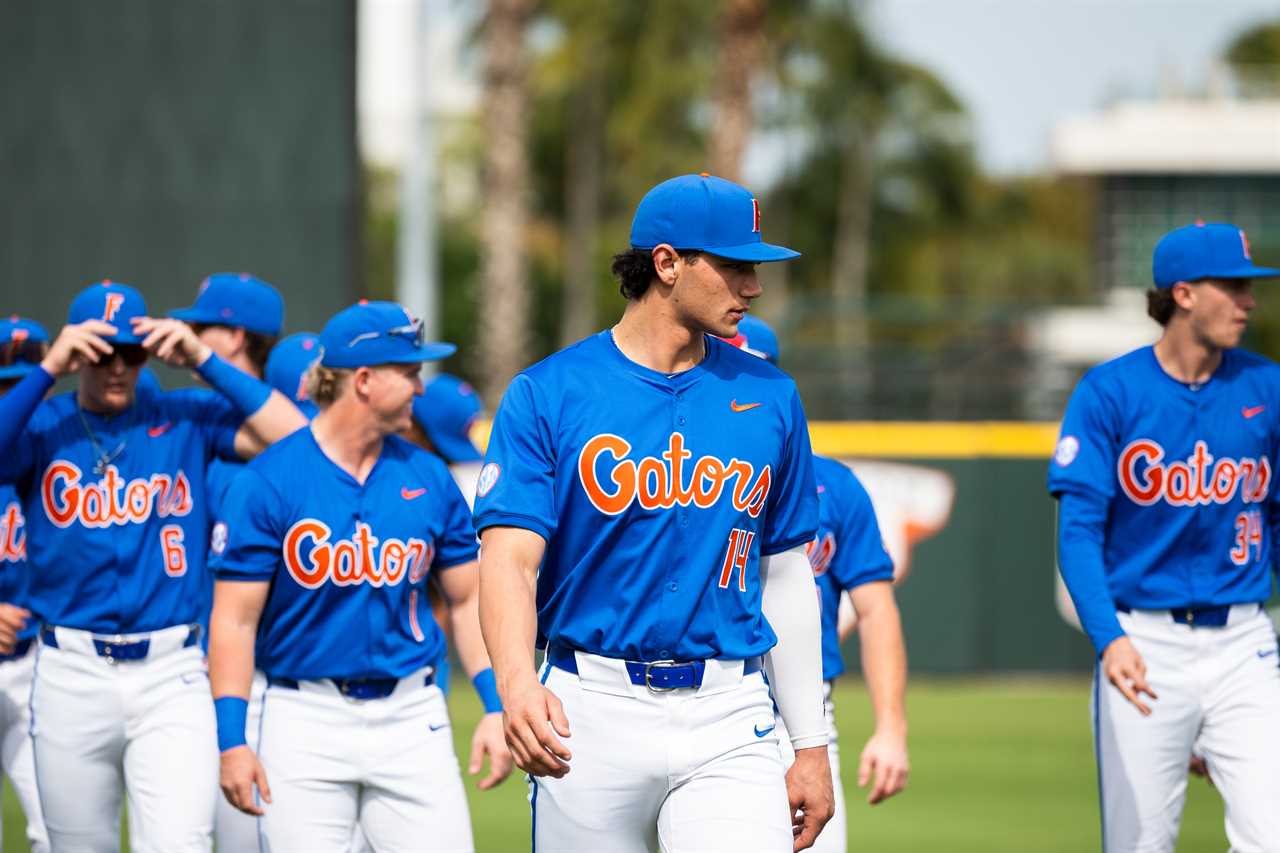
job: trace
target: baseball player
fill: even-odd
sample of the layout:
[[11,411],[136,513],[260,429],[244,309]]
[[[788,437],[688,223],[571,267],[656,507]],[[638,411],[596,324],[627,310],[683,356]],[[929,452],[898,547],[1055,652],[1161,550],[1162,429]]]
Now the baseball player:
[[1172,230],[1155,247],[1148,313],[1164,328],[1160,341],[1089,370],[1072,394],[1048,476],[1048,489],[1059,501],[1058,552],[1061,572],[1086,632],[1098,653],[1092,702],[1105,851],[1171,851],[1175,848],[1193,744],[1197,742],[1225,804],[1226,835],[1235,851],[1280,851],[1280,812],[1273,801],[1280,786],[1280,686],[1275,633],[1261,606],[1272,590],[1273,536],[1279,522],[1272,483],[1280,424],[1280,369],[1271,361],[1237,348],[1254,305],[1250,280],[1280,276],[1280,271],[1254,265],[1244,231],[1228,224],[1198,224]]
[[[0,402],[0,480],[14,485],[25,519],[31,579],[30,609],[43,619],[30,703],[39,795],[52,850],[91,853],[118,849],[121,794],[128,793],[131,846],[136,851],[209,851],[216,790],[214,718],[196,624],[204,575],[207,531],[204,472],[212,454],[247,457],[298,427],[303,420],[287,399],[218,359],[181,320],[149,318],[141,295],[130,286],[105,281],[85,289],[71,304],[69,319],[36,370],[24,377]],[[194,368],[220,395],[195,390],[134,395],[138,371],[150,353],[181,368]],[[78,390],[41,401],[56,377],[79,372]]]
[[[460,656],[488,711],[475,729],[470,770],[475,774],[488,753],[492,770],[479,787],[493,787],[510,772],[510,756],[502,739],[501,708],[476,618],[477,596],[476,543],[465,503],[441,461],[394,434],[408,427],[413,395],[421,390],[420,365],[452,354],[453,345],[423,343],[420,325],[395,303],[373,302],[347,308],[329,321],[321,335],[322,360],[314,372],[310,397],[321,409],[309,429],[298,431],[248,466],[233,484],[222,523],[226,546],[214,563],[218,576],[210,654],[224,794],[238,809],[261,816],[262,834],[273,853],[346,851],[357,824],[375,851],[470,851],[473,843],[445,705],[429,664],[439,656],[441,639],[423,595],[427,574],[436,571],[449,602]],[[247,746],[245,724],[250,683],[255,664],[269,677],[256,754]]]
[[[805,547],[818,530],[817,500],[806,421],[795,385],[785,374],[713,336],[730,337],[760,290],[755,264],[794,258],[797,252],[762,242],[758,201],[738,184],[703,174],[673,178],[652,189],[638,205],[629,250],[615,257],[613,267],[628,305],[619,323],[527,369],[512,381],[497,413],[477,492],[474,517],[481,536],[481,622],[505,707],[506,736],[518,764],[530,774],[534,848],[539,851],[787,851],[808,848],[832,813],[832,784],[822,703],[819,614]],[[785,771],[777,741],[770,685],[797,752],[795,763]],[[547,650],[540,673],[534,669],[534,639]]]
[[414,424],[410,434],[405,436],[438,455],[445,460],[469,507],[473,506],[479,473],[483,465],[483,455],[470,438],[471,427],[483,409],[479,396],[471,385],[458,377],[440,373],[425,384],[423,393],[415,397],[413,406]]
[[[194,305],[170,312],[170,316],[188,323],[199,339],[231,366],[257,379],[262,379],[268,357],[283,327],[284,305],[282,297],[273,286],[247,273],[214,273],[200,283]],[[257,821],[232,807],[223,797],[216,797],[214,837],[217,850],[250,850],[258,844]],[[211,523],[220,517],[222,504],[232,481],[243,467],[243,460],[214,457],[206,470],[206,493]],[[202,648],[207,652],[209,620],[213,601],[213,579],[211,573],[204,588],[200,616]],[[254,724],[266,686],[265,675],[255,673],[251,694],[251,716]],[[211,529],[209,540],[213,548]]]
[[[819,531],[807,550],[818,588],[822,623],[823,678],[826,714],[831,733],[829,751],[835,795],[835,814],[811,849],[825,853],[844,853],[847,845],[846,818],[833,699],[834,681],[846,668],[841,654],[840,605],[847,599],[860,618],[861,658],[877,726],[861,753],[858,780],[860,788],[874,781],[867,799],[873,806],[904,789],[909,771],[905,712],[906,656],[900,617],[893,592],[894,564],[885,549],[870,496],[854,473],[839,461],[814,454],[813,460],[819,505]],[[764,321],[747,315],[738,325],[738,334],[729,342],[776,365],[779,357],[778,337]],[[789,739],[781,737],[785,763],[790,763]],[[779,719],[779,732],[786,725]]]
[[[13,785],[27,819],[27,839],[32,853],[47,853],[49,846],[38,797],[31,748],[29,702],[34,659],[34,639],[39,629],[38,620],[29,609],[29,584],[23,511],[12,485],[0,483],[0,767]],[[16,316],[0,320],[0,398],[20,379],[36,369],[48,350],[48,334],[37,322]]]
[[[423,393],[415,395],[412,408],[413,416],[410,427],[402,436],[438,456],[445,461],[470,510],[473,506],[477,481],[484,457],[469,438],[470,427],[483,409],[473,386],[455,376],[440,374],[424,385]],[[450,663],[447,648],[452,639],[450,635],[447,603],[434,583],[428,586],[429,601],[433,616],[441,628],[446,646],[436,664],[437,683],[448,698],[449,692]]]
[[319,336],[311,332],[299,332],[281,339],[272,349],[267,359],[265,369],[265,380],[275,388],[291,398],[302,413],[309,419],[318,414],[318,407],[309,399],[307,385],[308,372],[320,357]]

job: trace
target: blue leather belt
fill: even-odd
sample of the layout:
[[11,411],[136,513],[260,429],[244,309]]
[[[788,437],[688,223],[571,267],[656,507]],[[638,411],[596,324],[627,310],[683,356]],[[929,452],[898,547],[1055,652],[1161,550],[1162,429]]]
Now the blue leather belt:
[[[1195,627],[1223,627],[1227,624],[1231,608],[1236,605],[1223,605],[1221,606],[1170,608],[1168,611],[1175,622]],[[1129,614],[1134,608],[1124,604],[1117,604],[1117,611]]]
[[28,653],[34,640],[33,638],[28,638],[17,642],[13,651],[7,654],[0,654],[0,663],[8,662],[22,658]]
[[[696,688],[702,685],[707,661],[698,660],[683,662],[662,661],[652,662],[623,661],[631,683],[661,692],[683,688]],[[552,666],[574,674],[579,672],[573,648],[560,645],[553,645],[548,648],[547,659]],[[743,675],[760,671],[759,657],[744,660]]]
[[[148,656],[150,648],[150,639],[123,641],[93,637],[92,641],[96,653],[110,662],[133,661],[143,660]],[[42,640],[47,647],[59,648],[54,626],[44,626],[41,631]],[[199,627],[191,626],[182,648],[194,646],[199,642]]]
[[[400,682],[400,678],[373,678],[369,679],[320,679],[332,682],[342,695],[348,698],[362,700],[382,699],[391,695]],[[291,678],[268,676],[268,685],[285,689],[299,690],[299,681]],[[425,687],[435,683],[434,674],[427,674],[422,682]]]

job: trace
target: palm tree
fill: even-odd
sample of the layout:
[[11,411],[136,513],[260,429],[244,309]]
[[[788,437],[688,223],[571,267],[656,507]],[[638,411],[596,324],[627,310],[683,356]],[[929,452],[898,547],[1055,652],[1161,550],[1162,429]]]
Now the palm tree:
[[529,176],[528,152],[528,109],[526,31],[536,0],[492,0],[483,26],[484,64],[483,120],[486,136],[483,190],[485,200],[481,228],[480,312],[478,341],[484,396],[490,400],[498,400],[515,374],[529,364],[529,320],[531,299],[526,258],[525,235],[528,218]]

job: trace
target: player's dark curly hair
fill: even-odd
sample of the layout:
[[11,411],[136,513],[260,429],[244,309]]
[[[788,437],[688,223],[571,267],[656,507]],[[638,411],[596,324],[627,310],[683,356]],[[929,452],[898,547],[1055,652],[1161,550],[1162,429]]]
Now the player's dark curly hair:
[[1150,317],[1162,326],[1166,326],[1174,314],[1177,306],[1172,293],[1172,288],[1152,288],[1147,291],[1147,312]]
[[[656,271],[652,256],[652,250],[631,248],[624,252],[614,255],[611,266],[611,272],[619,280],[619,292],[628,300],[638,299],[646,293],[651,283],[656,277]],[[678,255],[687,262],[691,263],[701,256],[700,250],[677,250]]]

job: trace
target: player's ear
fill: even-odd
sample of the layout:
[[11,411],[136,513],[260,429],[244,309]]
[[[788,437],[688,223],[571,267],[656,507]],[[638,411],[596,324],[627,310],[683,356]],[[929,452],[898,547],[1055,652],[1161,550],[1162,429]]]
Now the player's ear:
[[1176,282],[1171,289],[1171,294],[1174,300],[1176,306],[1185,310],[1191,310],[1195,301],[1195,291],[1193,283],[1183,282]]
[[676,250],[668,244],[660,244],[652,250],[652,257],[656,276],[664,285],[673,286],[678,276],[678,263],[680,259]]
[[367,397],[369,393],[373,376],[373,370],[367,366],[362,366],[354,369],[351,376],[352,388],[360,397]]

